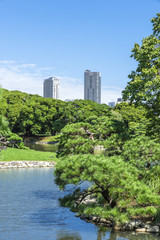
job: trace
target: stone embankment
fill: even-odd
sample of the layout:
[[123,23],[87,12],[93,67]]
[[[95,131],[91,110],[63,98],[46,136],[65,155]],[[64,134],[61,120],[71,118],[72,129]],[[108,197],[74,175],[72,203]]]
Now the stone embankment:
[[160,235],[160,223],[155,225],[151,222],[144,222],[140,220],[132,220],[125,224],[121,225],[114,225],[112,221],[105,219],[97,217],[90,216],[86,216],[85,214],[78,215],[77,213],[77,217],[79,217],[87,222],[95,224],[101,226],[109,227],[115,229],[113,230],[126,231],[133,231],[140,232],[145,233],[143,232],[150,233],[159,233]]
[[1,161],[0,164],[0,169],[4,169],[19,168],[29,168],[44,167],[54,167],[55,163],[56,162],[46,161],[5,161],[7,162]]

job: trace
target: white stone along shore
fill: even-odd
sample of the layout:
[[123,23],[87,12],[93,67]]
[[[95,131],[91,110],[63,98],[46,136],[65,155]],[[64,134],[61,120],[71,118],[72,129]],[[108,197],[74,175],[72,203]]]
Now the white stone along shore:
[[0,161],[0,169],[4,169],[19,168],[28,168],[43,167],[53,167],[55,166],[55,162],[49,161]]

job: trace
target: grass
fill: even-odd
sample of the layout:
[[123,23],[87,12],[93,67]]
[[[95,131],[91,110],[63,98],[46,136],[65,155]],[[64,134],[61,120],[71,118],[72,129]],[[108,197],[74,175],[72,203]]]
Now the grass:
[[52,152],[44,152],[32,150],[31,149],[27,150],[23,149],[7,148],[6,150],[2,150],[0,153],[0,161],[16,161],[20,160],[20,161],[24,160],[33,161],[56,161],[56,153]]
[[42,141],[43,142],[52,142],[56,141],[54,142],[59,141],[60,135],[56,135],[54,136],[48,136],[41,139],[40,142]]

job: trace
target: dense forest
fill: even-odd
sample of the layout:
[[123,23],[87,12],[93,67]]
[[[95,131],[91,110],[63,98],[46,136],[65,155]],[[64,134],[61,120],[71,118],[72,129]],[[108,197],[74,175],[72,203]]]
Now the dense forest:
[[32,95],[18,91],[10,91],[3,89],[2,94],[3,97],[0,101],[0,114],[6,117],[9,123],[9,127],[13,133],[17,133],[21,135],[28,135],[49,134],[53,135],[60,132],[61,130],[66,124],[84,121],[90,116],[94,115],[98,117],[106,115],[108,111],[109,107],[105,104],[99,105],[91,101],[77,100],[73,102],[66,102],[49,98],[44,98],[37,95]]
[[[65,197],[65,205],[71,207],[71,209],[82,214],[102,217],[110,220],[114,223],[123,223],[131,219],[137,219],[150,220],[154,222],[160,222],[160,126],[160,76],[159,72],[160,66],[160,13],[152,19],[153,27],[153,34],[142,41],[142,45],[135,44],[132,52],[132,56],[137,62],[137,69],[129,75],[130,81],[123,92],[124,103],[118,104],[115,108],[111,108],[104,104],[98,104],[88,100],[76,100],[72,102],[64,102],[60,100],[48,99],[35,95],[31,95],[17,91],[10,91],[3,89],[0,105],[1,136],[10,135],[12,132],[20,136],[27,135],[31,136],[43,134],[48,135],[54,135],[59,134],[58,150],[57,155],[59,159],[56,165],[55,172],[56,182],[62,190],[70,186],[73,190],[71,194]],[[85,188],[77,187],[87,181],[91,184]],[[83,201],[87,198],[89,200],[87,204]],[[100,151],[96,152],[97,147]]]

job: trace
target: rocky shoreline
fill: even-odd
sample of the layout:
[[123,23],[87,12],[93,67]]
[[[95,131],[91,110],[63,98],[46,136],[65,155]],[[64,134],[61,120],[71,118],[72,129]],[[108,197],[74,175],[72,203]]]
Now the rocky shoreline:
[[53,167],[55,166],[55,162],[49,161],[0,161],[0,169],[5,169],[20,168],[29,168],[44,167]]
[[146,222],[139,220],[132,220],[122,225],[114,225],[112,221],[98,217],[91,216],[87,216],[84,214],[80,214],[82,215],[76,215],[76,216],[81,218],[81,219],[86,221],[86,222],[95,224],[95,225],[107,227],[111,228],[118,231],[134,231],[144,233],[155,233],[160,234],[160,223],[159,223],[155,225],[150,221],[146,221]]
[[[156,223],[153,223],[153,219],[151,219],[151,218],[147,220],[147,219],[143,220],[137,219],[133,219],[123,224],[116,224],[112,221],[108,219],[102,218],[95,216],[88,216],[84,214],[78,214],[77,212],[76,217],[79,217],[83,220],[89,223],[96,224],[94,225],[102,226],[113,229],[113,230],[118,231],[129,231],[133,232],[150,233],[155,233],[159,235],[160,235],[160,222]],[[84,199],[83,199],[82,203],[87,205],[92,202],[94,202],[97,200],[88,196]]]

